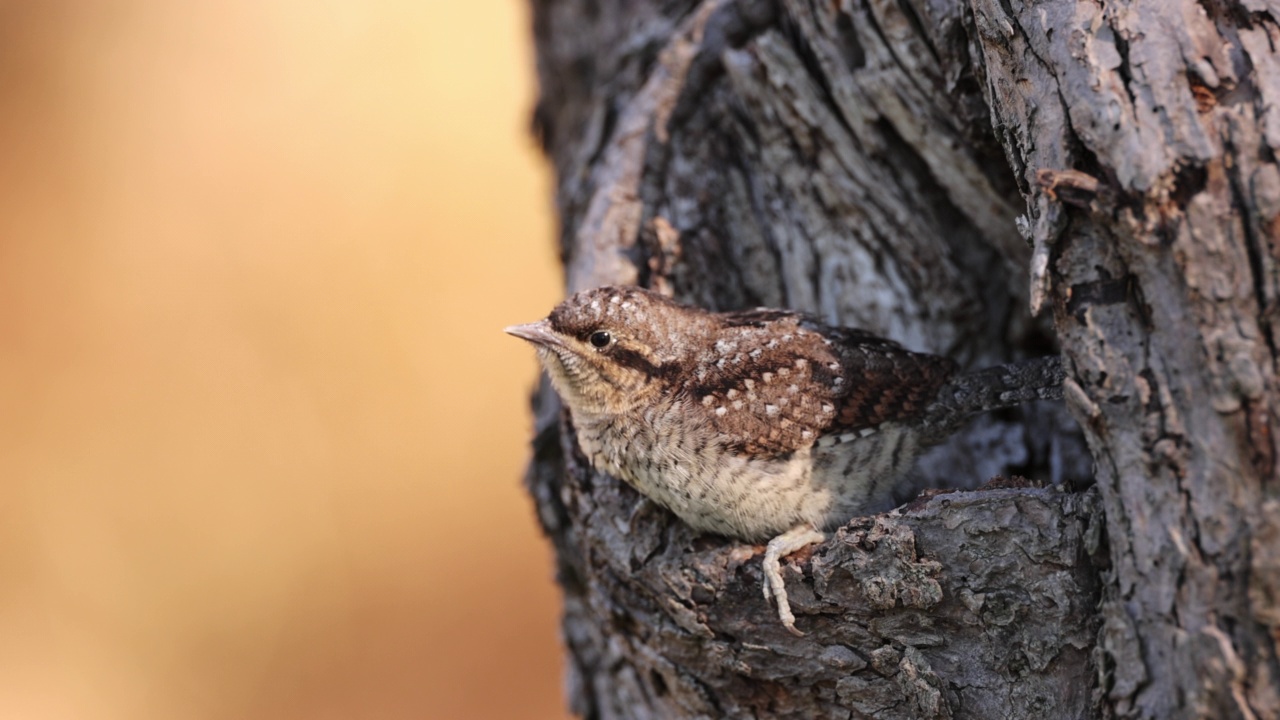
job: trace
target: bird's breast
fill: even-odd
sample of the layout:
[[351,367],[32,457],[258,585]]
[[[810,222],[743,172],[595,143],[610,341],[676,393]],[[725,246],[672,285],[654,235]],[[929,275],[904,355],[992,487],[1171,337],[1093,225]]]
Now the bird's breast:
[[805,522],[820,528],[832,528],[857,515],[888,509],[894,485],[914,461],[921,447],[913,426],[887,422],[871,433],[845,434],[781,456],[754,454],[736,449],[731,439],[718,435],[710,423],[700,420],[703,416],[678,403],[661,403],[629,416],[575,418],[579,446],[595,468],[622,479],[643,494],[666,507],[695,529],[753,541],[766,540]]
[[716,434],[710,423],[696,421],[699,416],[676,404],[656,406],[631,417],[575,419],[580,447],[596,468],[627,481],[633,488],[669,509],[695,529],[753,541],[768,539],[806,521],[825,526],[830,508],[838,502],[832,486],[814,484],[814,461],[809,448],[780,456],[757,456],[733,450],[729,440]]

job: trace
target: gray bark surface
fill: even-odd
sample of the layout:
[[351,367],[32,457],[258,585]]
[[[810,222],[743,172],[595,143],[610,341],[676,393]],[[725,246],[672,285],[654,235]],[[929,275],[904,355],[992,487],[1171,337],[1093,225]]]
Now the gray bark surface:
[[1277,666],[1277,500],[1276,310],[1280,177],[1274,156],[1280,138],[1277,4],[1145,1],[1111,4],[1052,2],[1013,10],[1005,3],[974,0],[973,9],[993,112],[1020,180],[1028,189],[1034,242],[1051,256],[1050,291],[1059,337],[1077,372],[1065,390],[1082,423],[1095,459],[1115,567],[1102,611],[1107,699],[1118,716],[1245,718],[1280,717]]
[[[1280,502],[1276,501],[1275,310],[1280,192],[1276,8],[1258,0],[1004,3],[997,0],[533,0],[541,95],[534,123],[555,169],[568,289],[636,282],[716,310],[765,305],[805,310],[979,367],[1055,351],[1055,336],[1068,360],[1067,405],[1084,427],[1088,448],[1060,404],[1042,403],[983,417],[918,464],[918,485],[974,488],[1001,472],[1066,484],[1068,490],[1027,485],[926,496],[886,515],[858,519],[784,569],[804,638],[788,635],[760,594],[760,548],[695,533],[615,479],[592,471],[575,449],[567,419],[545,386],[535,401],[538,431],[528,485],[558,558],[573,711],[591,718],[761,717],[896,718],[1280,717],[1275,644],[1280,617]],[[1027,305],[1050,310],[1033,321]]]

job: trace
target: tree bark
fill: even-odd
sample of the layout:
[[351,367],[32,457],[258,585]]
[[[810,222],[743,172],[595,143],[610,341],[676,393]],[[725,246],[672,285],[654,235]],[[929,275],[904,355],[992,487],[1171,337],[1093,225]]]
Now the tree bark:
[[1280,617],[1280,504],[1276,481],[1275,339],[1280,191],[1276,3],[1262,0],[1134,0],[1130,2],[955,0],[534,0],[541,95],[534,122],[557,174],[562,250],[570,291],[607,283],[640,283],[716,310],[764,305],[802,309],[976,366],[1063,349],[1072,369],[1067,403],[1089,442],[1053,403],[984,418],[918,463],[918,485],[972,488],[1002,472],[1052,481],[922,497],[886,515],[856,519],[785,571],[804,639],[786,633],[760,594],[760,548],[694,532],[611,477],[592,472],[577,452],[566,418],[545,386],[535,401],[539,429],[528,484],[558,556],[573,711],[590,718],[704,717],[900,718],[1280,717],[1275,644]]
[[1110,7],[1064,2],[1017,10],[986,0],[973,3],[995,123],[1008,129],[1006,143],[1013,166],[1029,185],[1046,169],[1077,169],[1098,183],[1075,202],[1055,202],[1052,178],[1028,190],[1035,244],[1051,249],[1053,310],[1060,337],[1077,373],[1068,387],[1073,409],[1086,429],[1104,502],[1115,570],[1102,608],[1108,697],[1118,716],[1251,718],[1280,716],[1276,652],[1277,586],[1276,377],[1277,222],[1280,179],[1274,156],[1280,137],[1280,70],[1276,48],[1280,4],[1261,2],[1130,2]]

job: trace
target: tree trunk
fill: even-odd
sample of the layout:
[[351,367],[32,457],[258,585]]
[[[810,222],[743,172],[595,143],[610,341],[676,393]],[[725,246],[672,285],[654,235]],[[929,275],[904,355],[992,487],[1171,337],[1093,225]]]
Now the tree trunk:
[[716,310],[767,304],[806,310],[977,366],[1062,349],[1072,369],[1067,403],[1089,442],[1053,403],[987,417],[919,461],[918,484],[971,488],[1002,472],[1053,481],[926,496],[884,516],[856,519],[785,570],[803,639],[788,635],[760,594],[760,548],[694,532],[617,481],[589,470],[547,388],[535,400],[539,430],[528,484],[559,559],[573,711],[592,718],[756,717],[895,718],[1280,717],[1276,641],[1280,618],[1280,486],[1275,481],[1277,233],[1280,223],[1278,18],[1275,0],[1136,0],[1130,2],[955,0],[534,0],[541,96],[535,123],[555,168],[569,291],[607,283],[640,283]]

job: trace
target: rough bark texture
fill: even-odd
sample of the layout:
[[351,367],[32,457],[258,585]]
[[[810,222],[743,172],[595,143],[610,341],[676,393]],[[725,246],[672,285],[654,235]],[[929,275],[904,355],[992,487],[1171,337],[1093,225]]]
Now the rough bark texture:
[[[994,1],[974,0],[973,10],[993,112],[1021,182],[1028,188],[1035,244],[1048,249],[1054,314],[1063,345],[1077,372],[1067,391],[1095,456],[1115,567],[1103,608],[1107,698],[1119,716],[1244,718],[1280,716],[1277,665],[1277,500],[1276,309],[1280,178],[1274,155],[1280,139],[1279,3],[1151,0],[1110,4],[1048,2],[1018,9]],[[1057,168],[1085,174],[1067,185],[1078,194],[1054,200]]]
[[985,418],[919,463],[920,484],[972,487],[1001,472],[1073,482],[1097,473],[1098,488],[1079,492],[1025,487],[937,495],[885,516],[858,519],[786,571],[804,639],[786,634],[760,595],[759,548],[692,532],[623,485],[586,467],[551,393],[540,392],[531,492],[560,559],[573,710],[588,717],[876,717],[891,718],[1280,717],[1275,641],[1280,621],[1280,501],[1276,499],[1275,346],[1280,177],[1273,150],[1280,139],[1277,4],[1260,1],[1148,0],[1130,2],[957,0],[534,0],[541,91],[535,123],[556,170],[569,291],[607,283],[641,283],[718,310],[766,304],[805,310],[977,366],[1053,351],[1055,328],[1029,317],[1027,306],[1048,308],[1070,366],[1067,405],[1084,426],[1088,451],[1060,407],[1049,404]]

